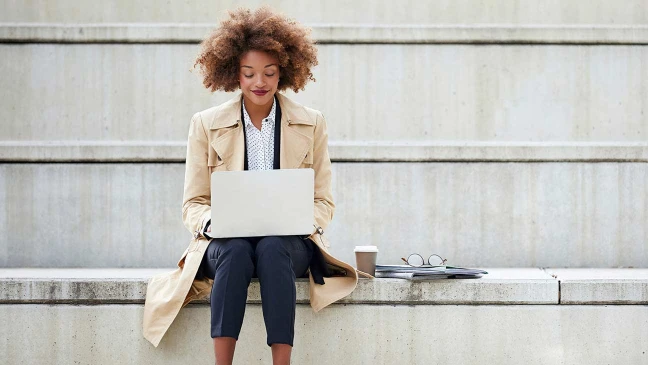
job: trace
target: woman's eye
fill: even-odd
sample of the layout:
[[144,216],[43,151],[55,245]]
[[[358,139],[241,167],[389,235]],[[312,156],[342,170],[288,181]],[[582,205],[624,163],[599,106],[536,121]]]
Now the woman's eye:
[[[244,74],[244,77],[249,78],[251,78],[255,75],[250,75]],[[274,72],[273,74],[265,74],[266,77],[270,77],[275,76]]]

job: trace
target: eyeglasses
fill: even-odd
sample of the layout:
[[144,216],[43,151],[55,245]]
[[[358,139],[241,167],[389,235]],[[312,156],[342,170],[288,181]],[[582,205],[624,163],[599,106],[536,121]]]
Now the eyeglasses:
[[[425,261],[421,255],[417,253],[414,253],[409,255],[407,259],[401,258],[404,262],[411,266],[416,267],[421,267],[425,265]],[[429,266],[434,266],[432,267],[441,266],[445,266],[447,261],[448,260],[443,258],[437,254],[433,254],[428,257],[427,264]]]

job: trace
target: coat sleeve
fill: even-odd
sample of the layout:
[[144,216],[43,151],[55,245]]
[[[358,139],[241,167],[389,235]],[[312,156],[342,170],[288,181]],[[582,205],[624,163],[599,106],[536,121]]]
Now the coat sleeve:
[[202,235],[205,225],[209,222],[211,214],[211,203],[210,180],[208,164],[208,149],[209,147],[207,135],[199,112],[191,118],[188,137],[186,164],[183,200],[183,222],[186,228],[193,234],[195,238]]
[[331,185],[331,163],[328,150],[328,135],[326,122],[322,114],[318,112],[314,134],[313,167],[315,176],[314,197],[314,216],[317,226],[326,229],[333,217],[335,207],[333,200]]

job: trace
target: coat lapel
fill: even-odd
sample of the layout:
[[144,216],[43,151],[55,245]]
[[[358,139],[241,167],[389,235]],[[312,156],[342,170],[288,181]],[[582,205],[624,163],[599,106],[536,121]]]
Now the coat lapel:
[[229,171],[242,171],[244,168],[244,143],[243,126],[240,115],[241,105],[241,94],[238,94],[235,98],[231,99],[219,114],[215,116],[210,128],[211,133],[215,133],[215,137],[212,139],[211,146],[223,161]]
[[[280,126],[281,130],[280,153],[280,168],[285,169],[294,169],[299,168],[308,152],[313,147],[312,128],[315,123],[302,106],[293,102],[282,94],[276,93],[282,111]],[[240,113],[242,94],[238,94],[235,98],[231,99],[219,114],[215,116],[211,124],[210,130],[216,134],[212,140],[211,146],[222,159],[230,171],[240,171],[244,169],[244,158],[245,151],[243,129]]]
[[309,133],[312,137],[312,128],[314,121],[308,115],[302,106],[295,103],[283,95],[278,93],[277,95],[282,112],[281,125],[280,158],[280,165],[282,169],[296,169],[301,165],[309,150],[311,150],[313,145],[313,139],[307,135]]
[[227,167],[227,171],[242,171],[244,168],[244,138],[242,130],[242,127],[236,127],[221,135],[211,143],[212,148],[214,149],[223,160]]

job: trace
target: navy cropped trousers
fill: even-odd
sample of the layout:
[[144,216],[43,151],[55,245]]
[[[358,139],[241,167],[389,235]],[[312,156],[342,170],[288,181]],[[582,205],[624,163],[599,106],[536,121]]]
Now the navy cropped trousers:
[[313,246],[311,241],[297,236],[271,236],[265,237],[221,239],[212,239],[206,251],[197,274],[214,280],[211,295],[211,337],[232,337],[238,340],[245,312],[248,287],[252,278],[258,277],[261,290],[262,310],[266,329],[268,346],[277,343],[293,345],[296,302],[295,278],[305,276],[313,254]]

